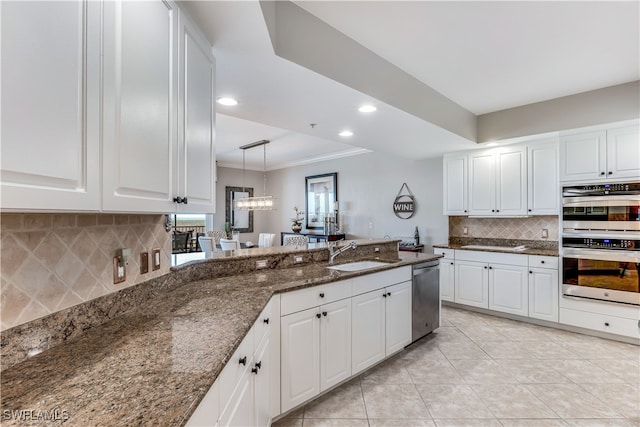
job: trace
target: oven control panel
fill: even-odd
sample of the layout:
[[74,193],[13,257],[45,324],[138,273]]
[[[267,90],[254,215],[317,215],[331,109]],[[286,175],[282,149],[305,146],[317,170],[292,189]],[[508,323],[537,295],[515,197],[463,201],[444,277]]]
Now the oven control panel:
[[583,248],[598,249],[627,250],[635,248],[640,248],[640,241],[631,239],[615,239],[593,238],[581,238],[565,237],[563,240],[563,247]]
[[599,196],[610,195],[635,195],[640,194],[640,182],[634,182],[630,183],[611,183],[595,184],[578,186],[563,187],[563,197]]

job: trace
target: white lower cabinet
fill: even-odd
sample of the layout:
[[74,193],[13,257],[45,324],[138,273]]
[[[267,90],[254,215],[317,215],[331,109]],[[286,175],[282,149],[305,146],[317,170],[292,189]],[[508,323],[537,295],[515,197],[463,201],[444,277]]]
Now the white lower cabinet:
[[614,303],[601,301],[567,297],[560,298],[559,321],[560,323],[601,332],[639,339],[640,339],[640,312],[636,306],[632,305]]
[[[455,268],[454,283],[455,288],[453,301],[461,304],[555,322],[558,321],[558,257],[470,251],[455,250],[453,255]],[[448,264],[445,258],[440,261],[445,264],[441,269],[441,277]]]
[[[528,316],[528,290],[527,267],[523,266],[498,264],[490,264],[488,269],[489,271],[489,309],[524,316]],[[526,262],[526,255],[524,260],[522,261]]]
[[344,299],[281,317],[281,386],[282,412],[286,411],[311,398],[321,392],[337,384],[351,376],[351,308],[350,299]]
[[454,301],[455,270],[454,250],[439,248],[434,248],[434,253],[444,255],[444,258],[440,258],[439,270],[439,274],[440,296],[442,301]]
[[455,281],[454,285],[455,291],[455,297],[454,302],[484,308],[488,308],[488,266],[485,262],[467,261],[460,261],[456,260],[455,267]]
[[553,322],[558,322],[559,298],[559,285],[558,258],[554,257],[534,256],[529,256],[529,276],[528,280],[529,294],[529,317],[545,320]]

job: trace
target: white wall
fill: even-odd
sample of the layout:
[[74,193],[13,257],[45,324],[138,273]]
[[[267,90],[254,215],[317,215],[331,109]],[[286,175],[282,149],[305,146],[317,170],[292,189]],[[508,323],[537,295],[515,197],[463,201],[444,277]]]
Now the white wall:
[[[376,153],[370,153],[361,155],[273,171],[268,174],[268,191],[277,197],[278,211],[257,213],[265,215],[267,231],[279,234],[280,231],[291,231],[290,219],[294,214],[293,207],[297,206],[304,210],[305,200],[305,176],[338,172],[338,200],[341,207],[340,216],[341,225],[348,238],[370,238],[368,225],[371,220],[374,225],[373,238],[412,236],[417,225],[422,240],[428,247],[425,252],[431,252],[431,244],[448,242],[448,218],[442,214],[442,158],[414,161],[395,158]],[[412,218],[405,220],[395,217],[391,204],[405,181],[417,200],[417,212]]]

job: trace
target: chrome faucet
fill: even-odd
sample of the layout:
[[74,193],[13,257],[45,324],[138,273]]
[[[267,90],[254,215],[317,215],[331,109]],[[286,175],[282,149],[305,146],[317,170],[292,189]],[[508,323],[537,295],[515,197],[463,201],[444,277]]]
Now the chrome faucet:
[[356,241],[351,241],[348,245],[344,246],[339,249],[336,250],[336,247],[337,243],[334,243],[328,242],[328,247],[330,256],[329,259],[329,264],[333,264],[333,260],[340,254],[345,251],[350,249],[354,249],[358,246]]

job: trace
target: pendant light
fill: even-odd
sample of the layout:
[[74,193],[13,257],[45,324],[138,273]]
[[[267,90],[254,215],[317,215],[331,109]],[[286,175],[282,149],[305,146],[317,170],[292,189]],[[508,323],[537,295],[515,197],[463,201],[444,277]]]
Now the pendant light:
[[266,145],[271,141],[267,140],[262,140],[239,147],[243,150],[243,190],[244,188],[245,160],[246,150],[256,147],[263,146],[263,163],[264,185],[264,196],[260,197],[251,197],[235,200],[235,209],[243,211],[262,210],[273,210],[275,207],[275,199],[271,196],[267,196],[266,191],[267,178],[266,171]]

